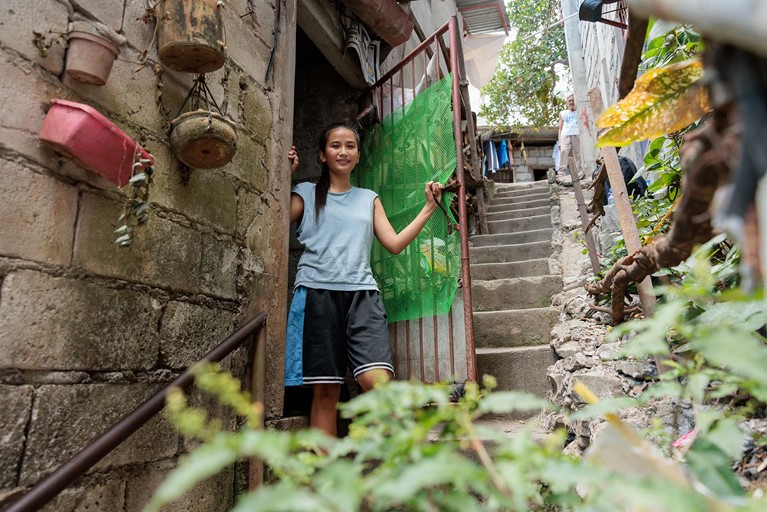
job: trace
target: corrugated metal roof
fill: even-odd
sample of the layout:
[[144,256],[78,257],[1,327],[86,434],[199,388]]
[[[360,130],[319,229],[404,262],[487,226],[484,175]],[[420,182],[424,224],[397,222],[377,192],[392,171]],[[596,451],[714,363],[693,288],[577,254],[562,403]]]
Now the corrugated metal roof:
[[496,129],[488,126],[478,126],[477,129],[481,136],[482,141],[488,140],[499,141],[505,139],[514,142],[523,142],[528,145],[551,145],[558,140],[558,127],[552,127],[541,128],[523,127],[508,131]]
[[509,30],[509,21],[504,2],[501,0],[456,0],[456,6],[464,19],[466,28],[470,34],[479,34],[504,31],[508,34]]

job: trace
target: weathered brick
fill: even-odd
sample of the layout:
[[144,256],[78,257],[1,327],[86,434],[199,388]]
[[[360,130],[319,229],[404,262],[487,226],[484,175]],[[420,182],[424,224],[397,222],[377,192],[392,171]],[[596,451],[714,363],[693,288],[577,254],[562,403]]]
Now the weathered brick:
[[245,133],[240,133],[239,136],[237,150],[233,159],[228,165],[223,168],[226,172],[229,172],[258,190],[262,191],[266,189],[268,182],[268,172],[266,162],[266,150],[264,144],[255,141]]
[[136,281],[161,287],[191,292],[200,292],[198,272],[201,258],[201,236],[199,232],[150,213],[147,223],[136,230],[135,240],[130,249],[121,248],[113,243],[115,237],[113,232],[122,209],[121,204],[86,192],[81,198],[81,206],[75,241],[74,264],[100,275]]
[[[14,128],[7,128],[0,126],[0,148],[13,151],[50,170],[56,170],[59,166],[59,155],[46,147],[40,140],[38,134]],[[0,80],[2,80],[3,71],[0,67]]]
[[71,259],[71,254],[77,210],[78,193],[76,188],[62,183],[51,177],[34,172],[13,161],[0,160],[0,198],[0,224],[3,228],[0,232],[0,255],[22,258],[51,264],[68,265]]
[[18,52],[26,58],[40,65],[55,75],[61,74],[64,66],[65,42],[63,34],[67,33],[68,13],[64,4],[55,0],[43,0],[32,2],[25,0],[5,0],[0,8],[0,43]]
[[8,129],[19,130],[36,135],[39,131],[51,98],[60,98],[69,99],[64,91],[59,87],[48,81],[48,77],[28,64],[12,58],[5,52],[0,52],[0,110],[3,114],[2,126]]
[[[262,40],[269,44],[272,42],[275,22],[275,2],[272,0],[263,0],[255,2],[251,2],[240,0],[231,2],[230,10],[234,10],[233,14],[241,19],[245,25],[251,26],[255,26]],[[256,10],[251,13],[251,6]]]
[[159,315],[150,298],[129,290],[116,290],[69,278],[54,277],[31,270],[24,270],[10,273],[3,281],[0,293],[0,333],[0,351],[3,355],[0,367],[39,370],[64,368],[72,370],[79,369],[103,370],[116,369],[150,369],[155,364],[159,342],[156,328]]
[[4,490],[12,488],[16,485],[18,467],[20,463],[25,439],[25,429],[30,417],[32,405],[33,390],[32,386],[14,386],[0,385],[0,408],[3,412],[0,416],[0,464],[0,489]]
[[[230,509],[233,503],[233,470],[228,468],[212,477],[199,483],[175,502],[168,506],[163,508],[163,512],[218,512]],[[170,471],[164,470],[150,470],[128,481],[126,495],[126,512],[140,512],[148,502],[159,485],[166,479]]]
[[169,149],[158,144],[150,144],[148,147],[157,160],[155,177],[152,184],[151,200],[170,209],[178,212],[201,224],[210,226],[229,234],[235,234],[237,205],[236,189],[237,183],[232,176],[218,169],[191,169],[188,183],[184,184],[178,171],[177,161],[172,156]]
[[160,79],[162,86],[162,96],[161,98],[163,107],[168,113],[168,121],[169,123],[172,119],[181,108],[194,82],[195,75],[188,73],[178,72],[174,71],[169,68],[163,67]]
[[[38,389],[32,416],[32,423],[25,453],[21,476],[21,485],[32,484],[64,462],[161,388],[161,385],[139,383],[128,385],[101,384],[60,386],[42,386]],[[178,447],[178,436],[172,426],[161,416],[156,416],[94,467],[100,469],[161,460],[175,455]]]
[[43,509],[43,512],[59,512],[110,511],[116,512],[124,509],[124,501],[126,481],[121,479],[114,479],[101,483],[96,483],[74,488],[68,488],[63,491]]
[[147,224],[138,228],[133,245],[127,250],[114,244],[114,226],[121,210],[118,203],[86,192],[81,198],[80,219],[77,227],[74,254],[74,264],[101,275],[135,281],[164,288],[195,293],[205,293],[226,298],[235,298],[238,248],[233,240],[205,234],[162,217],[150,215]]
[[242,92],[240,96],[241,100],[240,119],[245,128],[249,131],[257,142],[264,143],[271,133],[273,112],[271,104],[268,97],[259,86],[251,82],[247,81],[247,86]]
[[86,183],[97,189],[106,190],[117,191],[115,184],[100,175],[85,169],[73,160],[60,156],[60,165],[57,170],[58,174],[80,182]]
[[202,358],[208,351],[226,338],[233,330],[234,312],[179,302],[170,302],[167,306],[161,322],[160,335],[160,353],[162,362],[173,368],[186,368]]
[[[284,216],[283,220],[286,224],[289,217],[289,212],[290,192],[292,188],[291,181],[291,173],[289,163],[286,156],[290,146],[290,142],[281,140],[277,141],[271,138],[267,141],[266,163],[266,169],[269,169],[269,189],[272,198],[276,198],[278,204],[272,204],[271,207],[278,211],[282,211]],[[313,157],[318,161],[317,154],[314,150],[305,155],[310,159]],[[317,165],[318,171],[316,175],[319,178],[319,164]]]
[[260,229],[257,227],[253,226],[257,221],[259,216],[261,216],[262,204],[261,198],[257,195],[243,189],[239,189],[237,196],[237,228],[236,233],[239,238],[244,238],[250,229]]
[[230,69],[226,83],[226,107],[224,110],[226,115],[236,123],[238,124],[238,132],[242,131],[239,126],[241,122],[240,109],[240,96],[242,92],[241,85],[243,79],[237,71]]
[[222,18],[226,31],[225,41],[226,45],[226,56],[234,62],[246,73],[260,82],[265,76],[267,63],[270,56],[270,48],[267,44],[271,45],[272,41],[271,33],[265,34],[261,31],[261,36],[265,39],[266,43],[254,35],[250,21],[250,16],[243,18],[231,9],[222,9]]
[[238,298],[236,289],[237,281],[239,254],[242,249],[233,242],[227,243],[212,235],[202,234],[202,257],[200,263],[200,271],[201,287],[209,293],[218,296],[230,299]]
[[[279,274],[285,271],[289,232],[287,228],[289,221],[288,197],[286,193],[285,200],[280,200],[271,195],[267,196],[256,224],[263,227],[265,233],[272,233],[272,236],[262,236],[256,241],[255,237],[258,230],[252,229],[246,237],[246,247],[252,251],[256,257],[261,257],[264,262],[264,272],[274,274]],[[284,183],[283,178],[274,174],[272,188],[275,189]],[[288,191],[289,182],[283,190]]]
[[116,31],[120,30],[122,26],[123,10],[124,0],[69,0],[76,10],[85,14],[107,25]]
[[148,17],[148,24],[141,20],[148,8],[147,0],[125,0],[125,8],[123,13],[122,26],[122,34],[126,37],[128,44],[137,49],[140,53],[145,51],[155,62],[159,62],[157,55],[157,41],[155,35],[156,20],[155,17]]
[[[204,392],[193,385],[186,394],[189,406],[204,410],[207,414],[209,418],[219,420],[222,429],[226,431],[233,432],[237,429],[239,419],[230,407],[222,403],[214,396]],[[188,437],[182,437],[182,442],[179,451],[179,456],[191,452],[203,444],[201,440]],[[226,371],[232,373],[229,367],[231,362],[228,357],[220,366]],[[242,387],[240,388],[247,391]]]
[[245,294],[251,299],[245,316],[254,315],[259,311],[267,311],[269,316],[266,334],[266,351],[265,372],[266,378],[264,384],[265,408],[265,416],[269,419],[282,416],[283,410],[284,387],[285,335],[287,312],[287,298],[286,277],[284,269],[287,265],[283,259],[283,268],[278,275],[263,273],[254,275],[245,290]]
[[144,65],[135,64],[140,60],[140,55],[131,48],[121,46],[121,57],[114,62],[109,78],[104,86],[99,86],[84,84],[65,75],[64,83],[82,97],[79,101],[97,105],[99,110],[109,118],[109,113],[105,113],[104,109],[129,119],[135,124],[165,137],[166,118],[158,109],[154,100],[157,89],[157,76],[150,64]]

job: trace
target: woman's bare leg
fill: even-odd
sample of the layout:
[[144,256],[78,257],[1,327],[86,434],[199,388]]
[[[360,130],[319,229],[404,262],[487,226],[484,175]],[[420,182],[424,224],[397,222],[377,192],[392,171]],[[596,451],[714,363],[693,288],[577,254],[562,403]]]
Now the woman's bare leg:
[[364,393],[365,392],[372,390],[376,384],[389,382],[392,378],[392,374],[388,370],[382,369],[372,369],[358,375],[356,379]]
[[336,423],[337,413],[337,406],[340,395],[340,384],[313,384],[313,396],[310,417],[310,426],[319,429],[333,437],[337,436],[337,427]]

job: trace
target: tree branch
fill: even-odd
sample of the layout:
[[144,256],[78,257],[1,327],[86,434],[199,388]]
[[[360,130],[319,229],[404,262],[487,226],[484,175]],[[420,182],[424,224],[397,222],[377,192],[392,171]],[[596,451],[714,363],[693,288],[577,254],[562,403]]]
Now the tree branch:
[[694,246],[710,239],[713,233],[709,206],[716,190],[729,176],[728,153],[717,129],[723,126],[723,119],[715,119],[687,135],[681,149],[681,163],[684,175],[681,197],[670,232],[666,235],[659,237],[652,243],[619,260],[607,273],[602,281],[586,284],[585,289],[591,295],[612,294],[612,320],[615,325],[623,322],[625,313],[624,298],[629,282],[639,282],[662,268],[673,266],[688,258]]

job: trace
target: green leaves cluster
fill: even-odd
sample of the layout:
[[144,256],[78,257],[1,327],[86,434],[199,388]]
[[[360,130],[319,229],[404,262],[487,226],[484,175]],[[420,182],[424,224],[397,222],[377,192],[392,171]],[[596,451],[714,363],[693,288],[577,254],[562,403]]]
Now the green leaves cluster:
[[134,232],[136,228],[147,222],[150,204],[149,199],[149,189],[154,171],[153,158],[146,159],[141,157],[140,148],[137,146],[132,167],[132,175],[128,183],[131,188],[131,193],[124,206],[124,210],[118,220],[120,224],[114,231],[116,238],[114,243],[121,247],[130,247],[134,240]]
[[703,75],[703,67],[700,59],[691,59],[646,72],[638,78],[633,89],[624,99],[613,105],[602,114],[597,122],[598,128],[608,128],[599,137],[597,146],[624,146],[636,141],[656,137],[683,129],[700,118],[710,110],[707,93],[700,83]]
[[553,65],[558,62],[566,64],[567,57],[564,30],[561,24],[549,29],[547,27],[558,20],[557,3],[544,0],[516,0],[508,3],[508,13],[512,29],[517,31],[515,39],[504,46],[493,80],[482,89],[482,94],[489,99],[478,113],[494,125],[506,127],[518,126],[548,127],[558,125],[558,112],[565,108],[563,99],[556,97],[553,90],[557,80]]
[[[217,420],[208,418],[207,413],[188,405],[179,391],[169,395],[167,415],[183,434],[203,440],[203,445],[186,457],[159,489],[145,510],[154,511],[177,499],[197,482],[213,475],[242,458],[254,457],[266,462],[272,475],[272,483],[240,498],[233,511],[357,511],[420,510],[471,511],[528,510],[528,506],[560,498],[574,499],[574,487],[563,482],[554,489],[544,489],[539,481],[548,473],[567,473],[573,462],[559,451],[563,438],[560,432],[542,445],[534,442],[529,434],[520,436],[510,443],[502,433],[476,426],[475,420],[482,414],[534,410],[554,407],[543,399],[523,393],[496,393],[486,398],[475,383],[467,385],[464,396],[456,403],[451,403],[449,387],[393,382],[373,392],[362,395],[342,407],[342,415],[353,419],[348,436],[343,439],[330,438],[316,431],[284,432],[266,431],[255,428],[261,410],[247,408],[248,398],[233,391],[232,378],[212,366],[198,371],[197,385],[204,381],[203,390],[249,419],[238,432],[223,432]],[[499,445],[492,462],[483,441]]]
[[[643,245],[651,242],[651,239],[668,231],[672,220],[671,216],[667,214],[681,192],[682,171],[679,151],[685,134],[698,125],[692,124],[683,129],[654,138],[649,144],[640,173],[644,178],[652,180],[648,188],[649,194],[633,201],[632,205],[638,229]],[[674,25],[651,19],[648,35],[649,40],[647,50],[643,55],[640,70],[645,72],[686,61],[699,55],[703,48],[700,35],[688,27],[681,25]],[[614,244],[604,252],[601,265],[605,271],[611,268],[616,261],[628,254],[622,237],[616,239]],[[678,275],[678,272],[665,270],[660,273]]]
[[[581,511],[636,510],[714,511],[759,510],[766,502],[745,495],[728,466],[740,455],[743,437],[734,418],[700,408],[698,440],[686,459],[695,477],[674,480],[664,477],[675,463],[657,454],[637,461],[648,466],[638,472],[619,461],[635,455],[636,434],[617,438],[618,446],[582,462],[561,453],[566,433],[558,430],[544,439],[534,439],[530,428],[510,436],[482,425],[481,415],[558,408],[546,400],[525,393],[481,391],[477,384],[467,384],[463,398],[452,404],[449,386],[394,382],[362,395],[342,406],[342,415],[353,420],[347,438],[333,439],[317,431],[279,432],[259,429],[262,408],[237,390],[238,382],[215,367],[198,368],[197,385],[246,419],[238,432],[223,432],[221,423],[187,404],[180,391],[169,395],[168,416],[183,434],[203,440],[202,445],[184,458],[158,490],[144,511],[156,511],[182,496],[190,487],[244,458],[257,458],[267,463],[272,477],[268,483],[238,499],[233,511],[438,511],[521,511],[566,510]],[[761,363],[767,348],[759,345],[757,360],[747,364],[744,357],[712,352],[710,366],[693,359],[700,368],[722,372],[721,364],[734,373],[737,384],[752,382],[767,389],[766,378],[753,376],[755,365]],[[711,380],[701,387],[699,372],[674,373],[682,382],[665,378],[661,394],[681,397],[706,395],[716,382]],[[660,393],[654,392],[636,401],[629,399],[599,403],[576,415],[571,420],[601,414],[651,399]],[[664,336],[664,329],[681,311],[676,307],[673,314],[661,314],[664,324],[647,329],[648,322],[639,325],[644,335]],[[654,353],[659,349],[638,339],[635,353]],[[734,321],[750,318],[749,328],[759,323],[754,315],[741,313]],[[493,388],[493,378],[485,378],[485,388]],[[710,325],[714,317],[699,323]]]
[[682,277],[679,285],[662,289],[663,301],[650,319],[623,324],[612,333],[615,338],[628,334],[634,336],[624,347],[621,355],[639,358],[657,354],[669,371],[660,374],[660,382],[647,392],[648,396],[663,396],[676,398],[692,404],[695,412],[696,438],[691,450],[685,456],[685,462],[700,481],[720,496],[743,496],[744,493],[730,467],[741,455],[744,436],[738,425],[746,418],[763,415],[767,407],[767,346],[761,333],[767,321],[763,295],[745,296],[733,286],[737,272],[737,251],[715,256],[724,236],[718,236],[703,246],[686,262],[673,270]]
[[704,49],[701,35],[688,26],[682,25],[672,25],[656,20],[651,20],[648,30],[648,38],[647,49],[643,55],[639,71],[646,71],[663,67],[675,63],[681,62],[698,56]]

